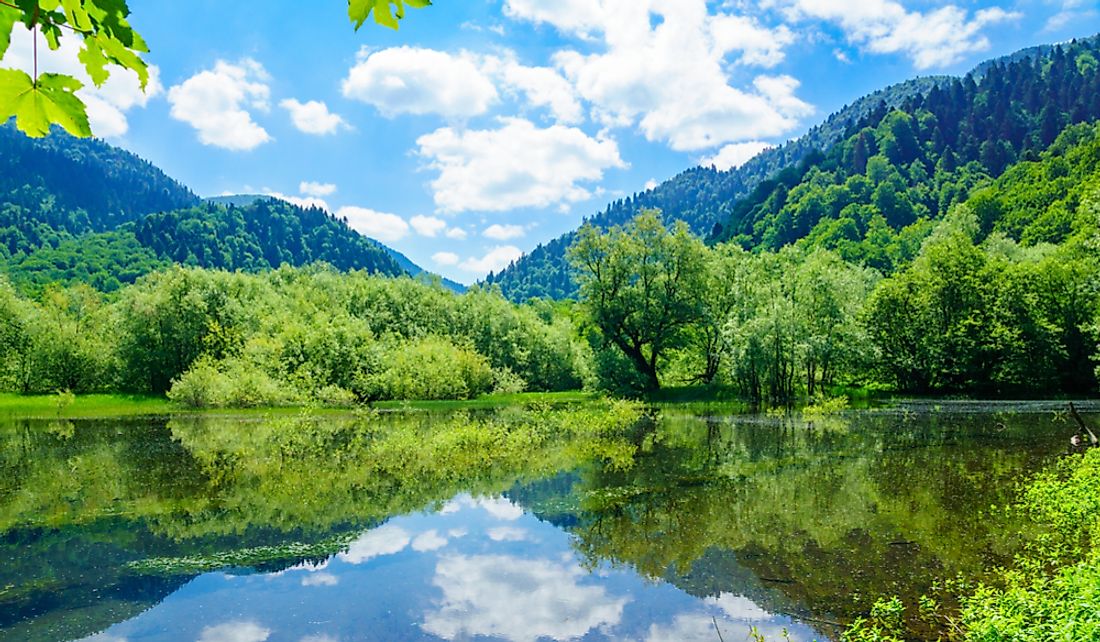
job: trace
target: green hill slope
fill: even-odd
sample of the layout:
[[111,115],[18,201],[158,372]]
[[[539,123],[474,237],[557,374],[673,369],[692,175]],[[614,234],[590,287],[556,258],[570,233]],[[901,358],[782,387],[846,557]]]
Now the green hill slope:
[[[928,229],[926,224],[1019,160],[1031,158],[1048,146],[1065,126],[1100,118],[1100,81],[1095,62],[1100,56],[1100,37],[1055,47],[1037,47],[982,64],[965,78],[940,77],[912,80],[860,99],[796,141],[759,155],[741,168],[723,172],[710,168],[693,168],[654,189],[614,203],[588,221],[602,228],[623,224],[643,208],[661,208],[667,221],[684,220],[695,233],[719,241],[736,241],[747,247],[779,247],[812,235],[826,246],[837,247],[844,241],[858,244],[869,236],[878,244],[895,246],[894,257],[864,257],[868,263],[887,269],[905,257]],[[486,282],[498,284],[513,301],[536,296],[563,298],[574,296],[577,290],[564,256],[575,235],[571,232],[537,248]]]

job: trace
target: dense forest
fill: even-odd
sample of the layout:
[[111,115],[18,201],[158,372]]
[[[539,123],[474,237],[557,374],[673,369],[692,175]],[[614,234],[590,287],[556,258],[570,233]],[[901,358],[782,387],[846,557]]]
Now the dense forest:
[[[588,387],[633,394],[695,384],[725,390],[756,404],[783,405],[855,386],[922,393],[1039,394],[1095,392],[1097,386],[1098,222],[1100,211],[1099,39],[1031,51],[984,65],[966,78],[926,78],[865,98],[788,147],[771,151],[734,173],[698,168],[637,198],[613,204],[604,215],[540,251],[560,247],[562,260],[532,277],[563,294],[578,283],[578,302],[508,304],[516,292],[498,279],[459,296],[437,281],[407,279],[417,266],[324,212],[257,196],[201,203],[146,163],[95,142],[7,143],[38,162],[79,156],[101,180],[98,187],[15,176],[30,190],[57,190],[33,209],[9,203],[1,322],[4,387],[23,392],[115,390],[161,393],[194,405],[292,404],[313,400],[353,403],[405,398],[465,398],[492,391],[561,390]],[[136,199],[146,213],[118,208],[119,195],[143,172],[166,200]]]
[[[697,167],[651,190],[614,203],[586,222],[604,229],[626,223],[642,209],[660,209],[669,220],[683,220],[694,234],[716,241],[734,241],[749,249],[775,249],[806,238],[814,246],[845,250],[845,257],[888,271],[910,260],[935,221],[1019,160],[1034,160],[1066,126],[1100,118],[1100,37],[1059,46],[1036,48],[983,64],[964,78],[935,77],[903,84],[859,100],[802,138],[783,147],[767,151],[740,168],[726,171]],[[576,297],[577,280],[566,259],[567,248],[577,239],[574,231],[541,246],[486,282],[500,285],[507,297],[520,302],[532,296]]]
[[405,278],[386,278],[362,272],[342,273],[324,267],[280,269],[259,274],[174,267],[148,276],[107,299],[87,286],[49,287],[36,303],[22,298],[8,285],[0,283],[0,372],[4,388],[25,393],[116,391],[165,394],[184,404],[199,406],[287,405],[317,401],[342,405],[388,399],[466,399],[490,392],[578,389],[583,386],[588,360],[568,318],[555,314],[549,304],[516,307],[495,294],[478,291],[459,296],[440,286]]

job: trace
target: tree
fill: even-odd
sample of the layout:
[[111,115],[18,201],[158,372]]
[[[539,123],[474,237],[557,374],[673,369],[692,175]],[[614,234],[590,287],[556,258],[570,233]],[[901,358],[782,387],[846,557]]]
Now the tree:
[[[79,37],[83,39],[79,60],[96,86],[102,86],[112,73],[110,65],[135,72],[144,92],[149,78],[148,66],[141,55],[150,52],[147,44],[128,22],[130,11],[125,0],[14,0],[0,4],[0,59],[7,50],[16,23],[22,23],[34,36],[35,67],[33,76],[19,69],[0,69],[0,123],[15,117],[18,128],[32,138],[49,135],[52,125],[58,125],[76,137],[92,136],[85,104],[76,94],[84,84],[71,75],[52,73],[37,74],[37,47],[40,33],[51,50],[59,49],[62,37]],[[372,15],[376,23],[396,30],[405,14],[405,7],[422,8],[432,5],[430,0],[348,0],[348,14],[357,31]]]
[[579,272],[580,287],[586,311],[606,342],[621,351],[642,377],[646,390],[656,390],[661,386],[658,369],[667,351],[683,344],[687,328],[702,317],[702,294],[706,283],[705,246],[679,221],[671,232],[664,226],[657,211],[649,210],[639,215],[628,225],[603,232],[590,225],[583,226],[568,253],[569,260]]

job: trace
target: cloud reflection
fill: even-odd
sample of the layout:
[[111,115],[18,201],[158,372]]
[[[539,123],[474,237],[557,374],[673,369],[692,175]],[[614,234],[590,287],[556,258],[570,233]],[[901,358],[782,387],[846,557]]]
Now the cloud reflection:
[[448,540],[440,535],[437,531],[433,529],[420,534],[412,543],[412,547],[415,551],[420,552],[434,551],[446,546]]
[[351,564],[362,564],[376,557],[395,554],[405,549],[410,543],[410,535],[402,528],[390,525],[386,525],[364,533],[350,545],[348,551],[338,554],[339,559]]
[[427,613],[422,627],[426,632],[448,640],[477,636],[496,637],[514,642],[534,642],[542,638],[560,640],[579,638],[595,628],[609,628],[619,623],[627,599],[609,596],[603,587],[579,585],[578,580],[587,574],[575,564],[567,565],[548,560],[528,560],[507,556],[454,556],[442,558],[437,565],[433,583],[443,591],[443,598],[438,610]]
[[204,628],[201,633],[198,642],[265,642],[271,634],[271,630],[263,627],[254,622],[244,621],[230,622]]

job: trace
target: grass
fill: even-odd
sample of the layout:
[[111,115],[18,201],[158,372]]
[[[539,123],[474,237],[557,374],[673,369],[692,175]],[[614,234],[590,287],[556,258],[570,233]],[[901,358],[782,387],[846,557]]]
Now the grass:
[[502,407],[537,403],[558,404],[580,403],[600,399],[602,395],[580,391],[569,392],[498,394],[484,395],[475,399],[460,401],[388,401],[374,403],[372,407],[383,410],[420,410],[425,411],[448,410],[467,410],[493,409]]
[[36,418],[87,418],[167,414],[178,411],[178,407],[163,397],[155,396],[111,394],[97,394],[76,396],[63,394],[26,396],[8,393],[0,393],[0,416]]
[[[9,393],[0,393],[0,417],[39,418],[100,418],[130,416],[179,414],[274,414],[295,413],[304,409],[321,413],[346,413],[351,409],[341,408],[311,407],[232,409],[216,409],[201,411],[187,409],[161,396],[110,394],[70,395],[63,394],[26,396]],[[581,392],[564,392],[560,393],[531,393],[487,395],[472,400],[458,401],[390,401],[373,404],[373,408],[392,411],[436,411],[493,409],[508,406],[541,403],[554,405],[586,402],[600,399],[599,395]]]

